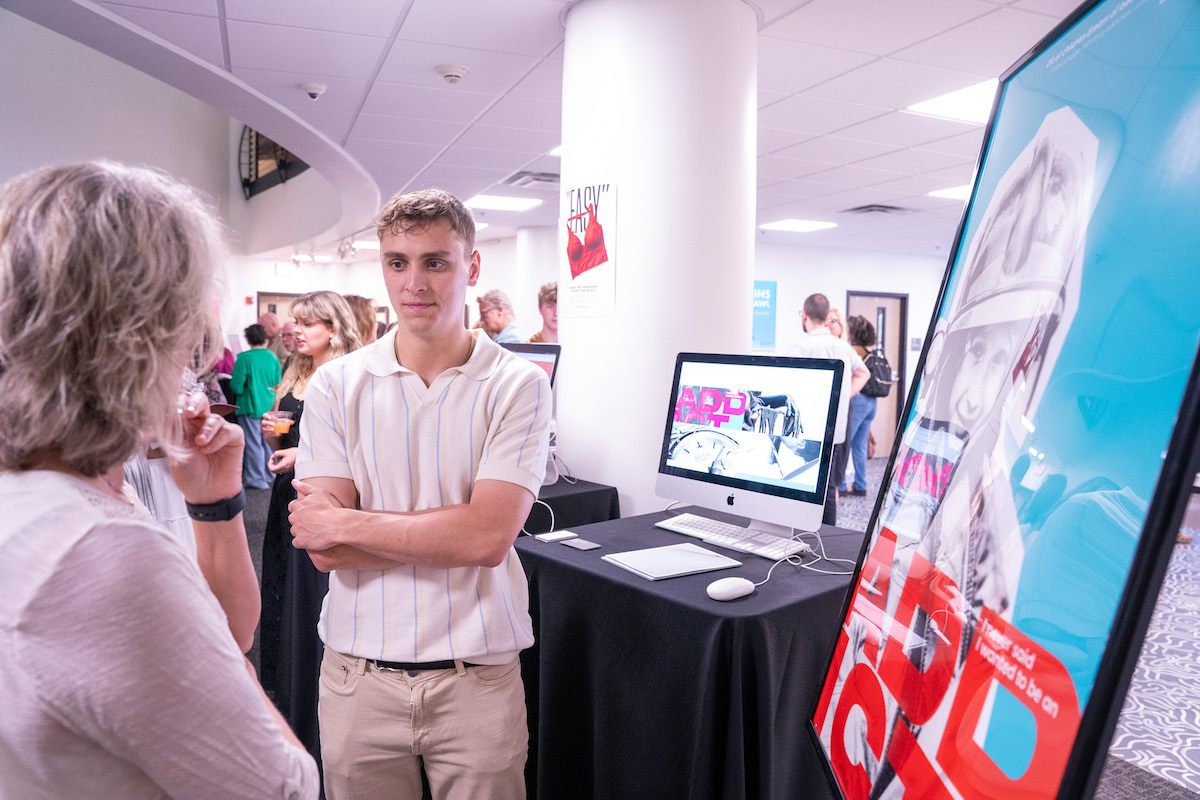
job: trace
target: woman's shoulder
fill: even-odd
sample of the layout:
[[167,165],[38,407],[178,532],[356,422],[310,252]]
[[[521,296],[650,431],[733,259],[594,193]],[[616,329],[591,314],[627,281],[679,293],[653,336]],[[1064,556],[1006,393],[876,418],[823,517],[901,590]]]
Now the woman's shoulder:
[[[157,573],[175,567],[186,571],[192,567],[187,551],[164,528],[135,506],[127,505],[94,490],[82,482],[60,473],[36,472],[0,474],[0,502],[8,509],[0,526],[0,572],[11,573],[1,580],[12,593],[6,599],[13,600],[20,594],[26,602],[39,592],[40,587],[69,575],[68,583],[83,595],[110,580],[114,572],[129,576],[147,569]],[[23,501],[18,504],[2,502],[13,492],[20,492]]]

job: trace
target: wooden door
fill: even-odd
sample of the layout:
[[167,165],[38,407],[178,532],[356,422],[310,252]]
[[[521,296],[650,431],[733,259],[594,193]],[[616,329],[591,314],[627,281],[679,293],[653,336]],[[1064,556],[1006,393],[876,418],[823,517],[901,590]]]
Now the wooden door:
[[907,295],[885,294],[872,294],[852,291],[847,294],[846,313],[847,319],[851,316],[864,316],[875,327],[878,343],[892,368],[895,382],[888,396],[878,399],[877,412],[872,425],[872,432],[876,441],[875,457],[884,459],[890,454],[907,390],[904,378],[906,371],[905,361],[907,334]]

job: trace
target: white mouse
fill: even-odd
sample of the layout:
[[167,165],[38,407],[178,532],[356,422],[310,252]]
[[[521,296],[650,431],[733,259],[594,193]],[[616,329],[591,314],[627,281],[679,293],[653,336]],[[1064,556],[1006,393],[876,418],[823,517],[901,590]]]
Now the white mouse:
[[707,593],[713,600],[726,601],[750,595],[756,588],[754,583],[746,578],[738,577],[728,577],[714,581],[707,586]]

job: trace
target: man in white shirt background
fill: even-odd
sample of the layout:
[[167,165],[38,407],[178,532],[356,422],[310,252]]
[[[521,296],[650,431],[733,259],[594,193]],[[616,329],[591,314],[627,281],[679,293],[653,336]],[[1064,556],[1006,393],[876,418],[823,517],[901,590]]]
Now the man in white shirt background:
[[[805,334],[792,349],[790,354],[795,356],[819,358],[837,358],[845,364],[834,437],[834,448],[846,447],[846,434],[850,397],[858,393],[870,377],[870,372],[859,355],[849,344],[834,336],[826,325],[831,303],[825,295],[818,293],[807,297],[800,312]],[[823,519],[823,524],[836,525],[837,493],[833,480],[829,480],[827,486]]]

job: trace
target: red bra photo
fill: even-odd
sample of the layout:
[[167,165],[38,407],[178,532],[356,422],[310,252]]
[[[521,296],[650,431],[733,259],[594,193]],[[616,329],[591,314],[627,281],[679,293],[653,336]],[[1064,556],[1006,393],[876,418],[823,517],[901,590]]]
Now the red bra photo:
[[567,223],[579,219],[587,214],[588,220],[582,242],[568,224],[567,254],[570,265],[572,278],[577,277],[584,272],[606,262],[608,258],[605,246],[602,227],[596,218],[593,204],[588,204],[586,211],[568,218]]

